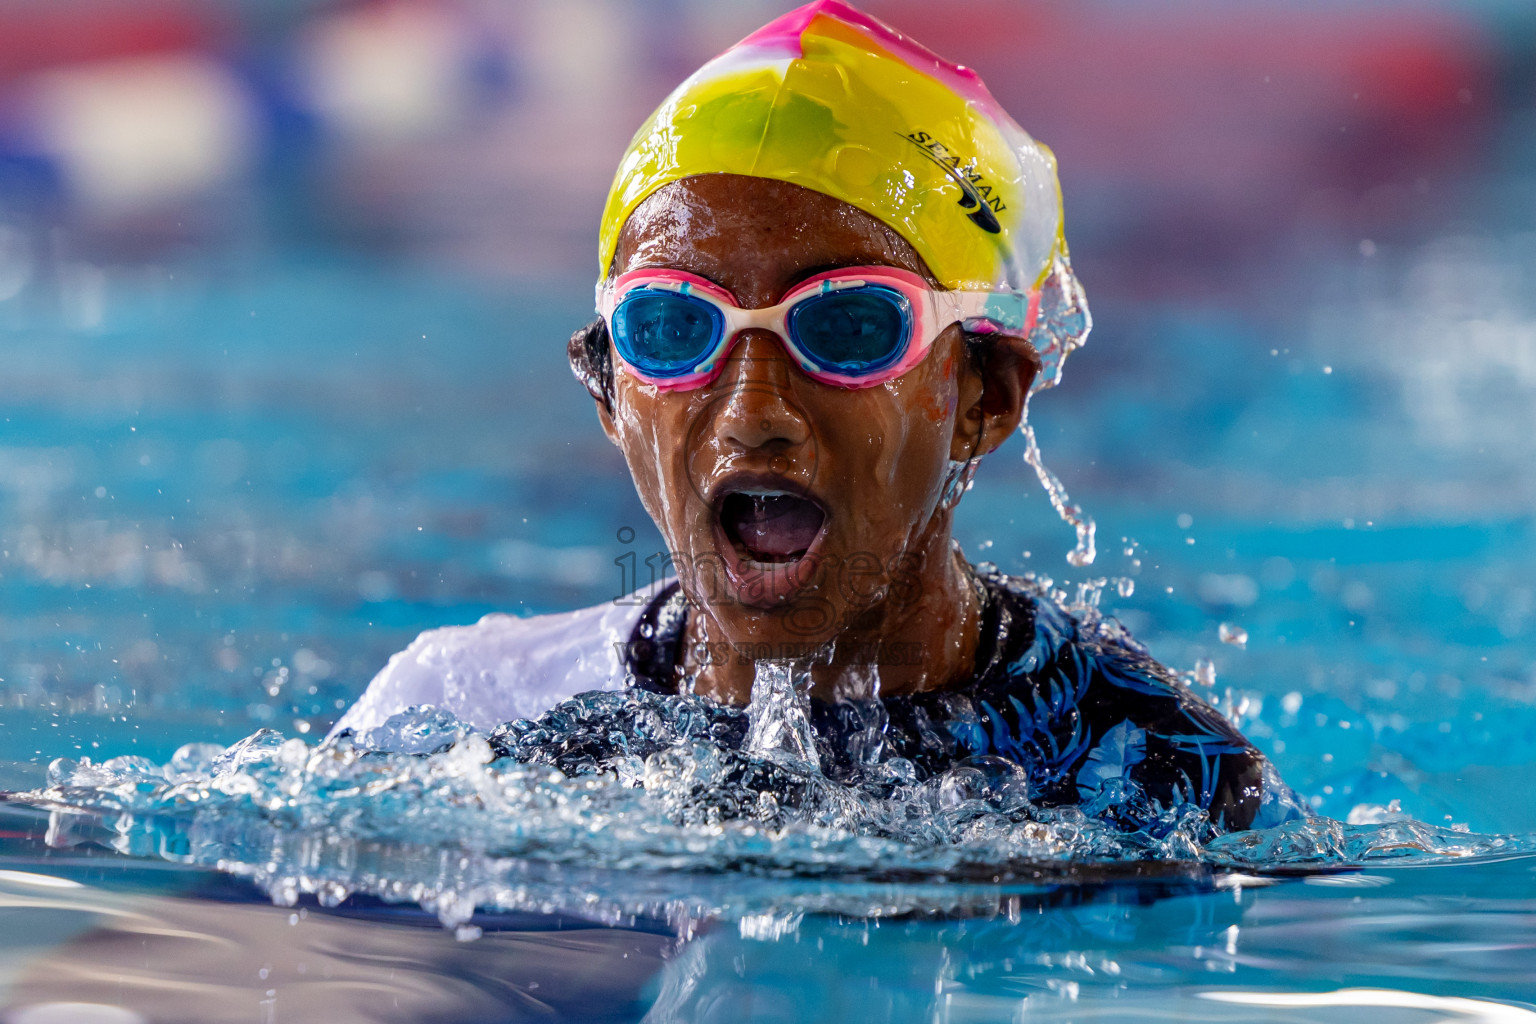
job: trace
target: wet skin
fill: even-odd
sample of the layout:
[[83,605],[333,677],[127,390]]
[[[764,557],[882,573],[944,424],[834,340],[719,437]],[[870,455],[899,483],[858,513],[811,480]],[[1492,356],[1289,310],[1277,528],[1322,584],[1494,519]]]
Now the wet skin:
[[[596,404],[604,430],[624,454],[640,498],[667,542],[690,606],[683,667],[698,693],[735,704],[750,699],[754,664],[738,652],[765,644],[775,652],[823,650],[811,673],[819,696],[868,692],[871,661],[878,661],[879,692],[888,695],[960,685],[971,676],[980,612],[969,569],[951,539],[953,509],[942,500],[952,462],[979,457],[1001,444],[1018,427],[1037,362],[1027,342],[998,336],[989,339],[983,360],[971,358],[958,323],[943,331],[921,363],[894,382],[856,390],[823,385],[802,374],[771,331],[743,331],[714,382],[695,390],[664,392],[631,376],[615,361],[612,410]],[[620,235],[611,275],[654,266],[688,271],[718,284],[748,309],[775,305],[796,284],[818,273],[845,266],[886,265],[914,271],[936,285],[923,260],[902,236],[865,212],[822,193],[767,179],[711,173],[660,188],[635,210]],[[792,494],[791,504],[813,503],[822,513],[819,532],[803,553],[764,560],[743,544],[731,511],[763,491]]]

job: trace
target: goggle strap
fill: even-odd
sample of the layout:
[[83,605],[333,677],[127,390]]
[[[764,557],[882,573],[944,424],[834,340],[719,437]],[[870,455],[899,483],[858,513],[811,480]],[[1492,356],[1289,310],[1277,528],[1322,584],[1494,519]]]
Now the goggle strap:
[[1032,327],[1038,311],[1038,292],[1023,293],[1010,291],[969,291],[946,293],[955,298],[963,329],[973,333],[999,333],[1027,335]]

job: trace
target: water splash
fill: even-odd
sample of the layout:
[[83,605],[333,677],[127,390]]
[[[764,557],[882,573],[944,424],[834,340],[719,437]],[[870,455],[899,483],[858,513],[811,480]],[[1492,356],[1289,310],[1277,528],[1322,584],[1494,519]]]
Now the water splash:
[[1224,866],[1266,870],[1312,865],[1356,865],[1386,861],[1424,861],[1458,859],[1536,851],[1536,836],[1516,837],[1481,836],[1451,828],[1432,825],[1398,814],[1360,824],[1351,824],[1320,816],[1263,830],[1233,833],[1214,839],[1205,849],[1206,856]]
[[1076,533],[1076,546],[1067,556],[1067,561],[1075,567],[1084,567],[1092,564],[1096,558],[1095,537],[1096,526],[1094,520],[1079,505],[1072,503],[1062,482],[1044,465],[1033,428],[1026,418],[1020,425],[1020,430],[1026,440],[1025,461],[1032,467],[1045,490],[1054,509],[1064,522],[1073,527]]
[[747,714],[750,724],[744,748],[749,754],[810,771],[820,771],[814,731],[809,719],[808,693],[810,685],[808,665],[789,661],[762,660],[756,662],[752,692]]
[[1041,368],[1030,390],[1036,392],[1055,387],[1060,383],[1065,361],[1071,353],[1085,344],[1092,327],[1092,317],[1088,307],[1085,293],[1065,253],[1058,253],[1053,259],[1051,269],[1041,287],[1039,310],[1035,326],[1028,338],[1041,358]]
[[[1086,342],[1092,327],[1092,318],[1083,289],[1065,253],[1058,253],[1053,259],[1051,269],[1042,285],[1038,318],[1029,338],[1041,359],[1041,369],[1031,386],[1031,395],[1059,385],[1066,358]],[[1062,483],[1043,463],[1034,431],[1029,422],[1027,408],[1019,429],[1026,439],[1025,460],[1034,470],[1058,515],[1076,530],[1076,544],[1067,557],[1069,564],[1080,568],[1093,564],[1096,557],[1094,520],[1070,500]]]
[[816,764],[817,738],[805,723],[801,673],[783,662],[762,672],[754,703],[761,715],[694,697],[631,692],[585,694],[483,736],[434,707],[409,709],[366,737],[392,749],[367,749],[350,735],[316,745],[265,729],[226,749],[190,744],[162,766],[140,757],[54,761],[44,790],[11,797],[52,809],[48,841],[58,847],[94,841],[126,854],[213,866],[250,878],[283,906],[307,895],[331,906],[356,893],[420,903],[454,929],[465,928],[476,907],[571,913],[611,921],[642,915],[686,919],[808,912],[879,914],[984,909],[999,902],[999,882],[1059,877],[1208,876],[1214,871],[1330,870],[1379,859],[1445,859],[1536,851],[1536,837],[1482,836],[1416,822],[1399,813],[1362,814],[1357,825],[1322,818],[1222,836],[1193,805],[1168,807],[1133,831],[1079,807],[1039,807],[1021,766],[995,757],[974,757],[926,780],[878,742],[884,720],[870,716],[874,742],[830,777]]

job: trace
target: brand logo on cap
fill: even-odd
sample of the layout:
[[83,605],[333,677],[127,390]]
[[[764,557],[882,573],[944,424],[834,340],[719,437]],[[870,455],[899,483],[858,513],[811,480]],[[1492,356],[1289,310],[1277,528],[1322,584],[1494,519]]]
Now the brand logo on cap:
[[993,188],[982,175],[974,169],[974,161],[967,165],[955,154],[925,131],[915,131],[907,134],[897,133],[916,146],[923,156],[936,165],[962,190],[958,205],[966,211],[970,220],[989,233],[998,234],[1002,229],[996,214],[1007,209],[1001,198],[993,197]]

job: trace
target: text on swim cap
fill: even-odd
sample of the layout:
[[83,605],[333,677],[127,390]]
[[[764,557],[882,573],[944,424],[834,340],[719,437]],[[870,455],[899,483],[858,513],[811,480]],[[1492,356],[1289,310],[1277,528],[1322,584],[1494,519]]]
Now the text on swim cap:
[[941,168],[961,189],[960,206],[969,212],[968,217],[982,229],[994,234],[1000,233],[1002,226],[995,215],[1008,209],[1001,198],[993,196],[993,188],[975,168],[975,161],[964,162],[943,143],[936,140],[927,131],[913,131],[902,136],[916,145],[926,158]]

